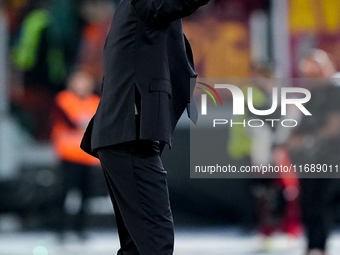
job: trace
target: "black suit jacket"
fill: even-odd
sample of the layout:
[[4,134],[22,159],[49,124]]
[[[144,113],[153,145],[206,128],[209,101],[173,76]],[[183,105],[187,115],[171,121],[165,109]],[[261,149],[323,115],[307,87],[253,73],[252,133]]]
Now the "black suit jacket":
[[[122,0],[116,10],[104,49],[104,73],[102,97],[96,113],[86,131],[81,145],[82,149],[96,157],[95,149],[102,147],[138,139],[150,139],[163,141],[171,145],[172,136],[176,124],[189,102],[194,86],[190,86],[190,78],[195,78],[197,75],[194,70],[193,58],[191,48],[183,32],[180,18],[189,15],[202,5],[206,4],[210,0]],[[140,101],[139,116],[141,125],[136,125],[135,104],[137,94]]]

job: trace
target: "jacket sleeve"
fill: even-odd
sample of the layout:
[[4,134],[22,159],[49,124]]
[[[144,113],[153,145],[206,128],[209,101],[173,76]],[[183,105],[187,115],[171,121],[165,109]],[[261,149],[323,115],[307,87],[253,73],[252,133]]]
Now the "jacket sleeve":
[[158,28],[163,27],[174,20],[182,18],[191,14],[195,11],[201,6],[206,4],[211,0],[133,0],[132,3],[140,19],[147,23],[149,26]]

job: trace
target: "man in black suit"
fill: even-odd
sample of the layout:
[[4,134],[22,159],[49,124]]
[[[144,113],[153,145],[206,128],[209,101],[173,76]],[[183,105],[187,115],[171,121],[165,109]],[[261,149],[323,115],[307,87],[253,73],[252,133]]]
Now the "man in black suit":
[[[298,63],[302,76],[309,79],[305,80],[307,84],[312,96],[310,101],[304,105],[311,112],[312,116],[302,116],[298,126],[293,129],[287,143],[291,158],[294,165],[312,166],[312,164],[335,169],[340,163],[339,157],[340,153],[340,106],[339,102],[340,92],[340,87],[331,79],[336,70],[329,56],[325,51],[318,49],[311,49],[308,55]],[[326,255],[327,242],[333,223],[333,208],[336,202],[339,191],[340,184],[336,174],[327,178],[307,178],[303,175],[300,179],[301,197],[300,195],[302,218],[305,228],[307,243],[307,248],[306,255]],[[310,177],[314,174],[311,169]]]
[[[210,0],[122,0],[116,9],[111,28],[104,47],[104,73],[102,97],[96,113],[89,125],[83,139],[81,147],[87,152],[99,158],[102,165],[115,211],[121,247],[117,255],[139,254],[144,255],[168,255],[173,253],[173,221],[169,200],[166,176],[160,157],[161,151],[166,143],[170,146],[174,129],[184,110],[188,107],[194,86],[190,86],[190,78],[196,78],[190,45],[183,33],[181,18],[189,15]],[[191,103],[191,119],[195,122],[197,118],[197,107]]]

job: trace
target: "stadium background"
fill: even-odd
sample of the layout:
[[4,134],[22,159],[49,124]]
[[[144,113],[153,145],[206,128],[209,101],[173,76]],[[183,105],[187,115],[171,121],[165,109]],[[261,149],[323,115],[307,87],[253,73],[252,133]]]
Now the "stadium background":
[[[48,107],[55,94],[65,88],[68,74],[78,65],[96,78],[98,94],[102,75],[101,60],[101,51],[116,2],[112,1],[60,0],[41,1],[27,0],[1,0],[0,5],[0,200],[0,231],[16,231],[52,229],[56,217],[53,203],[58,195],[61,180],[58,174],[58,160],[53,151],[50,139],[50,127]],[[275,77],[286,78],[299,78],[297,63],[306,50],[313,48],[321,48],[331,55],[337,70],[340,70],[340,1],[333,0],[215,0],[190,17],[183,19],[184,30],[192,46],[195,59],[196,69],[201,77],[221,77],[240,78],[249,77],[252,62],[271,63]],[[176,223],[181,226],[228,226],[232,225],[253,229],[256,225],[255,204],[252,181],[247,179],[230,179],[198,180],[189,178],[189,133],[188,122],[182,119],[176,132],[173,151],[165,151],[164,164],[168,170],[170,193]],[[104,229],[114,224],[110,203],[107,197],[105,185],[100,170],[93,177],[92,197],[88,203],[87,218],[87,228]],[[250,164],[249,154],[238,158],[232,157],[226,152],[226,156],[235,164],[243,165]],[[80,197],[73,193],[69,196],[70,204],[77,203]],[[72,213],[72,205],[67,210]],[[226,144],[229,132],[226,132]]]

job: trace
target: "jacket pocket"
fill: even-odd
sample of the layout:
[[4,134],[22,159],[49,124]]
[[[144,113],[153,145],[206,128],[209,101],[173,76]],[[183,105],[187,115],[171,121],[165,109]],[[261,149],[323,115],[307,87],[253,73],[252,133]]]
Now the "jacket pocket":
[[155,79],[151,81],[150,86],[149,88],[151,92],[166,92],[169,96],[170,99],[172,96],[172,87],[170,81],[166,79]]
[[154,133],[161,137],[157,140],[163,140],[167,141],[166,137],[168,136],[170,130],[171,124],[171,109],[172,109],[171,105],[172,87],[170,81],[166,79],[155,79],[151,81],[149,89],[150,90],[148,111],[151,121],[154,125]]

